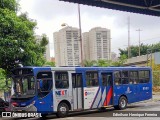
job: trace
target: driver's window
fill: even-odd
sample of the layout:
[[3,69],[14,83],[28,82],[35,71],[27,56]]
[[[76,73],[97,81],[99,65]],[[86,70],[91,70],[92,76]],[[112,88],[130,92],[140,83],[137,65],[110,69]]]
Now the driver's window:
[[53,87],[53,85],[52,72],[40,72],[37,74],[38,84],[38,94],[39,98],[45,97],[46,95],[50,93]]

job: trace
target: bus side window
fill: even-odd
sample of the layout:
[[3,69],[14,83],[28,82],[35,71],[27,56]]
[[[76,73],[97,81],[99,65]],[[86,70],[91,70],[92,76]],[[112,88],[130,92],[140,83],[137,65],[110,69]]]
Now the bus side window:
[[121,83],[121,72],[120,71],[116,71],[114,74],[114,77],[115,85],[120,85]]
[[89,71],[91,72],[87,71],[86,74],[86,85],[90,87],[93,86],[98,86],[99,85],[98,80],[98,72],[96,71]]
[[55,75],[55,85],[57,89],[65,89],[69,87],[69,83],[68,72],[63,72],[59,71],[57,72],[56,70]]
[[149,75],[149,71],[145,70],[141,71],[143,70],[139,71],[139,83],[148,83],[149,81],[149,77],[150,79]]
[[129,83],[132,84],[137,84],[138,82],[138,71],[130,71],[130,78]]
[[129,71],[122,71],[122,84],[128,84],[129,83],[128,72]]
[[103,73],[101,74],[102,78],[102,85],[105,86],[111,86],[112,84],[112,73]]

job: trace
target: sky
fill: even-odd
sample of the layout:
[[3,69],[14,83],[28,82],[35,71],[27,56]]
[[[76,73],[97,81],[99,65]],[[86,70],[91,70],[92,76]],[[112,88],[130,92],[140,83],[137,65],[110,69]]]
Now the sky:
[[[103,8],[89,6],[85,5],[81,5],[80,7],[81,13],[81,20],[82,34],[83,32],[87,32],[92,28],[97,27],[101,27],[106,28],[111,30],[111,51],[117,53],[118,55],[119,51],[118,48],[125,49],[128,45],[128,16],[130,19],[130,45],[138,45],[139,43],[139,32],[136,30],[140,29],[142,30],[140,33],[140,39],[141,43],[146,44],[152,44],[156,43],[160,41],[160,17],[145,15],[134,13],[120,11]],[[54,57],[54,46],[53,33],[62,29],[62,24],[65,23],[69,25],[70,26],[79,28],[78,13],[78,6],[77,4],[65,2],[57,0],[19,0],[20,8],[20,12],[27,12],[29,17],[29,18],[33,19],[37,21],[37,28],[34,32],[38,35],[46,34],[49,38],[50,49],[51,53],[50,57]]]

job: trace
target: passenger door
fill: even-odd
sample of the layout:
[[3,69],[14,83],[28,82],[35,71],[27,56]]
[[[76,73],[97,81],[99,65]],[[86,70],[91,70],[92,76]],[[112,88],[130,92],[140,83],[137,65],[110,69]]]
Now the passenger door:
[[83,104],[82,99],[83,101],[82,93],[83,95],[82,79],[82,74],[80,73],[73,73],[72,76],[72,88],[73,102],[73,108],[76,109],[82,109],[83,108]]
[[101,106],[108,106],[113,104],[113,77],[111,72],[103,72],[102,74],[101,72],[102,86],[101,87],[102,93]]

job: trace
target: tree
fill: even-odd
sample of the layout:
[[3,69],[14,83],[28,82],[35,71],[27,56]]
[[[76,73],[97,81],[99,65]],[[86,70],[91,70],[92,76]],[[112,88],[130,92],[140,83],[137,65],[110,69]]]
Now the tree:
[[55,62],[51,62],[47,61],[44,65],[44,66],[48,66],[55,67]]
[[97,62],[97,66],[103,67],[107,67],[111,65],[111,61],[109,60],[99,59]]
[[36,43],[34,35],[34,31],[36,27],[36,22],[31,19],[29,19],[27,14],[26,13],[20,14],[22,15],[17,16],[17,12],[19,7],[16,1],[17,0],[0,0],[0,57],[0,68],[3,68],[7,73],[8,74],[12,68],[13,68],[17,66],[17,63],[21,62],[22,64],[27,66],[32,65],[40,66],[44,64],[45,62],[43,55],[45,51],[45,45],[49,43],[45,40],[47,40],[45,35],[44,35],[41,43],[39,44]]
[[96,63],[96,61],[92,60],[93,61],[88,60],[84,60],[83,63],[85,67],[90,67],[95,65]]
[[[158,44],[147,45],[141,44],[140,47],[140,51],[141,55],[146,55],[147,54],[147,50],[150,49],[153,51],[151,52],[159,52],[160,50],[160,43],[156,43]],[[131,53],[131,57],[134,57],[139,56],[139,47],[137,44],[136,46],[132,46],[130,47]],[[119,49],[120,53],[120,57],[122,55],[126,55],[128,59],[128,48],[125,49]]]
[[114,62],[112,62],[112,65],[115,66],[123,66],[123,65],[126,61],[127,60],[127,56],[124,54],[120,56],[118,61]]
[[0,68],[0,80],[1,82],[0,87],[0,91],[3,90],[4,90],[5,86],[5,79],[6,81],[5,71],[4,70]]

